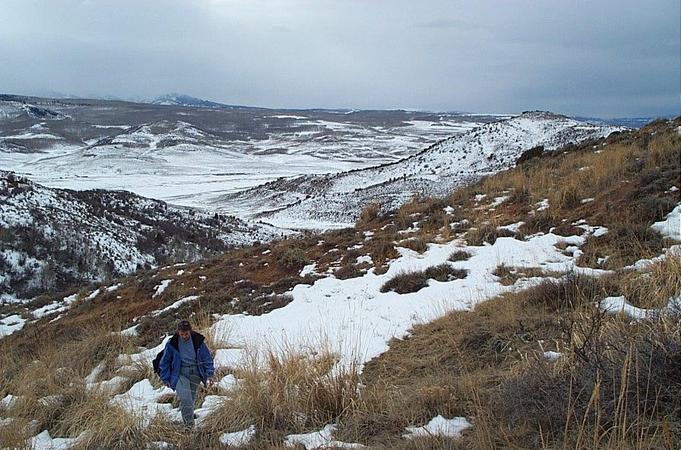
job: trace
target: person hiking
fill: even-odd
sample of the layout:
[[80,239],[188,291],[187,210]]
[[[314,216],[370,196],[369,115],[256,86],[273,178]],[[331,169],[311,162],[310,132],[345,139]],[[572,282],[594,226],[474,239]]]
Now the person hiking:
[[182,320],[178,323],[177,331],[166,344],[159,366],[161,379],[165,385],[175,390],[180,403],[180,408],[183,421],[187,427],[194,427],[194,406],[199,385],[202,382],[207,386],[212,384],[214,372],[214,364],[213,359],[206,344],[204,336],[192,330],[191,324],[186,320]]

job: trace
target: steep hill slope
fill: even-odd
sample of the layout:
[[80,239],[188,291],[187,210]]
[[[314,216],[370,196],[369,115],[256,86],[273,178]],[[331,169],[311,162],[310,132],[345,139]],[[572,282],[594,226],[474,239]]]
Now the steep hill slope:
[[0,175],[0,294],[5,301],[15,297],[26,298],[47,291],[64,289],[80,283],[106,280],[152,266],[178,261],[190,261],[209,256],[233,246],[260,240],[267,240],[280,234],[270,229],[249,225],[235,218],[169,206],[162,202],[141,197],[122,191],[70,191],[47,188],[3,170]]

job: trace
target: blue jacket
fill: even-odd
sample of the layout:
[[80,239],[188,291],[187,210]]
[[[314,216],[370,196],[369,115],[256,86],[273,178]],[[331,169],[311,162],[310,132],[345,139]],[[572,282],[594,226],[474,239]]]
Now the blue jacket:
[[[175,390],[179,379],[181,366],[181,358],[179,350],[179,335],[176,333],[166,344],[163,355],[159,364],[161,380]],[[207,379],[212,377],[214,373],[214,366],[213,359],[206,345],[204,336],[192,330],[191,337],[194,347],[198,369],[203,383],[207,384]]]

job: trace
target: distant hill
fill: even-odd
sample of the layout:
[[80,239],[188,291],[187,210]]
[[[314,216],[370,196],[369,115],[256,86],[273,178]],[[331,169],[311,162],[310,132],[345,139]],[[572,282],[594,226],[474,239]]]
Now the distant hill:
[[52,290],[62,290],[75,285],[129,274],[141,269],[177,261],[191,261],[216,254],[234,246],[259,240],[268,240],[279,233],[248,225],[236,218],[170,206],[161,201],[144,198],[128,192],[99,190],[75,191],[46,188],[10,172],[0,171],[0,294],[25,298]]
[[581,122],[564,116],[542,111],[529,111],[519,116],[486,124],[460,135],[440,141],[416,154],[395,162],[364,169],[333,174],[303,176],[292,179],[282,179],[239,193],[226,195],[221,200],[226,204],[253,204],[252,210],[262,210],[268,205],[272,210],[256,216],[279,226],[307,228],[314,228],[320,225],[339,227],[354,223],[363,207],[372,202],[379,202],[384,210],[395,208],[415,195],[443,195],[460,185],[472,182],[484,175],[512,167],[525,152],[537,147],[539,152],[553,150],[567,145],[600,138],[625,128]]
[[170,93],[155,98],[147,103],[166,106],[181,106],[207,108],[231,108],[233,106],[193,97],[188,95],[175,93]]

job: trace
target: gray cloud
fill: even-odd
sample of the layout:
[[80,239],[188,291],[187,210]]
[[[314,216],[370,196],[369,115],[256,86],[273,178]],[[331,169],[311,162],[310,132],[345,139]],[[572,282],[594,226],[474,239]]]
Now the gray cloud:
[[0,92],[31,93],[50,91],[97,96],[152,97],[172,90],[228,103],[288,107],[415,108],[485,112],[514,112],[537,108],[573,114],[609,116],[679,114],[680,37],[678,0],[653,0],[642,7],[640,2],[607,0],[592,2],[481,1],[289,0],[4,0],[0,17]]

